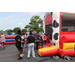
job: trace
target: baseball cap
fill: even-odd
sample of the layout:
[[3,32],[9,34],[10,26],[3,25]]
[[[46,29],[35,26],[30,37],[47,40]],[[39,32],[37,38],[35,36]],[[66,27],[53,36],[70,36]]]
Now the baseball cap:
[[0,32],[3,33],[3,31]]

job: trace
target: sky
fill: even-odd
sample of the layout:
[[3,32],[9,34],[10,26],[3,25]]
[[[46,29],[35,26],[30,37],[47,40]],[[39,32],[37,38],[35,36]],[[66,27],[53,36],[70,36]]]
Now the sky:
[[45,12],[0,12],[0,30],[4,30],[4,31],[8,29],[14,29],[16,27],[20,27],[22,30],[25,26],[26,25],[30,22],[30,20],[33,15],[35,16],[36,15],[40,16],[41,19],[42,17],[42,20],[45,14]]

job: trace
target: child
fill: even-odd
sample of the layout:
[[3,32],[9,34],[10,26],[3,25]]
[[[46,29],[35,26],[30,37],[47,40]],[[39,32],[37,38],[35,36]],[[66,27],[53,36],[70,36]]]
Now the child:
[[42,46],[43,49],[45,45],[45,37],[44,32],[41,37],[42,42],[41,40]]
[[26,33],[25,38],[25,42],[24,47],[26,48],[27,37],[28,37]]
[[48,39],[47,34],[45,34],[45,42],[47,45],[47,41]]
[[[22,53],[23,53],[23,49],[24,43],[23,44],[24,38],[22,34],[21,32],[21,41]],[[23,57],[24,55],[24,54],[20,54],[20,57]]]
[[2,50],[6,49],[5,48],[4,44],[5,40],[5,34],[4,36],[3,31],[1,31],[0,40],[0,41],[2,45]]

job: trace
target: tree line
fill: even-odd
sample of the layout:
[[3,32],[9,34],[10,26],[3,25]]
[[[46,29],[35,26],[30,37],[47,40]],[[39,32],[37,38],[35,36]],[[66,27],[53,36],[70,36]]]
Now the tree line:
[[43,32],[43,20],[38,16],[32,16],[28,25],[26,25],[22,30],[20,27],[16,27],[13,29],[8,29],[4,31],[4,32],[8,34],[12,34],[13,31],[16,35],[17,33],[17,31],[20,30],[23,32],[35,31],[42,32]]

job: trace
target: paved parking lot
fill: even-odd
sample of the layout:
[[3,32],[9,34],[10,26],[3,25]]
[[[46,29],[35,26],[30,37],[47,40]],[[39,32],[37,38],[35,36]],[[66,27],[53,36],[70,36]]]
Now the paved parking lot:
[[31,55],[31,58],[29,59],[25,58],[27,57],[27,48],[25,48],[24,47],[23,52],[25,55],[22,60],[17,60],[18,56],[18,52],[16,47],[14,46],[16,45],[5,45],[5,50],[2,50],[0,47],[0,62],[75,62],[75,57],[71,57],[74,59],[69,61],[67,60],[65,60],[62,58],[61,57],[57,60],[52,59],[51,56],[45,57],[41,57],[38,55],[38,51],[36,50],[35,49],[36,58],[34,59]]

